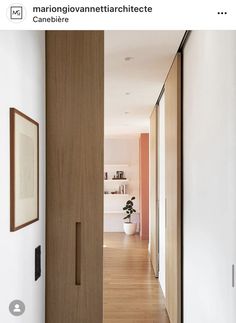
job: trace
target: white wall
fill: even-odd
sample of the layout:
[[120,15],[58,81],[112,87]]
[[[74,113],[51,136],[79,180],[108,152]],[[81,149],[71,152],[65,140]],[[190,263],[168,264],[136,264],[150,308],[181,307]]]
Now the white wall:
[[[104,149],[104,164],[126,164],[129,166],[124,168],[125,174],[129,181],[128,184],[128,192],[130,196],[135,196],[134,206],[138,214],[132,216],[132,221],[139,224],[139,136],[132,137],[109,137],[105,138]],[[118,213],[114,214],[110,213],[104,213],[104,232],[123,232],[123,221],[124,213]],[[126,203],[128,197],[122,196],[113,197],[111,196],[105,196],[104,205],[105,211],[115,209],[115,211],[118,209],[120,204],[122,205]],[[139,229],[137,225],[137,230]],[[122,212],[122,206],[121,209]]]
[[159,123],[158,128],[159,132],[158,135],[158,155],[159,161],[158,159],[159,171],[158,170],[159,178],[159,182],[158,180],[159,188],[158,190],[159,194],[158,200],[159,198],[159,279],[162,290],[165,296],[165,265],[166,261],[165,256],[165,202],[165,94],[163,94],[159,106],[159,119],[158,117]]
[[236,288],[231,288],[231,265],[236,263],[236,31],[196,31],[191,34],[184,51],[184,207],[184,323],[236,323]]
[[[1,258],[0,275],[0,321],[6,323],[12,323],[16,321],[19,323],[44,323],[44,286],[45,280],[44,259],[45,237],[44,239],[45,216],[45,61],[44,32],[26,31],[0,31],[0,38],[0,152],[1,156],[0,161],[0,251]],[[40,123],[40,158],[39,162],[40,168],[40,192],[39,190],[40,201],[39,205],[40,211],[40,220],[16,232],[10,232],[10,198],[9,141],[9,107],[15,107]],[[34,249],[41,244],[42,246],[42,276],[36,283],[34,280]],[[26,304],[26,311],[23,316],[15,317],[10,314],[8,308],[10,302],[15,299],[20,299]]]

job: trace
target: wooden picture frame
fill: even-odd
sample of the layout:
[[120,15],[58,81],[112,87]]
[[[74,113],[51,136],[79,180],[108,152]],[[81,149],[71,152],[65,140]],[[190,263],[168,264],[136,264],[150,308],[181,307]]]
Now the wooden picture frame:
[[39,220],[39,124],[35,121],[15,108],[10,108],[10,231],[16,231]]

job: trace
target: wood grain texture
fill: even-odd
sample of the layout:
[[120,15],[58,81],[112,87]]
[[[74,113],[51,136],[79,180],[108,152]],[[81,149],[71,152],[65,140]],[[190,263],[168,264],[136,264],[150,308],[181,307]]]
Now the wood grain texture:
[[104,319],[103,323],[169,323],[168,315],[165,309],[165,303],[158,280],[154,276],[147,249],[148,242],[140,239],[138,235],[128,236],[122,233],[105,233],[104,236],[104,267]]
[[[103,143],[104,131],[103,127],[104,119],[104,35],[102,31],[49,31],[46,36],[47,60],[47,217],[46,240],[47,246],[46,271],[46,323],[102,323],[102,293],[103,285],[102,281],[103,235]],[[80,270],[80,286],[75,285],[75,268],[79,266],[76,262],[76,222],[80,222],[81,242],[79,258],[81,259]]]
[[181,59],[180,54],[177,54],[169,73],[165,85],[165,129],[166,141],[165,145],[166,153],[165,161],[166,195],[166,305],[171,323],[181,323]]
[[150,246],[151,260],[155,276],[158,276],[158,225],[157,202],[157,170],[158,164],[157,166],[158,161],[157,156],[157,108],[155,107],[151,115],[150,120],[150,134],[149,138],[150,140],[149,145],[150,149],[149,154],[149,186],[149,200],[150,234]]

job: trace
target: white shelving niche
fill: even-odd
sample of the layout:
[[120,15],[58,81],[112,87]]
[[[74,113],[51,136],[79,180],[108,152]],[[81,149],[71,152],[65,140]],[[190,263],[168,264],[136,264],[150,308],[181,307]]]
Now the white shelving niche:
[[[123,208],[127,199],[130,197],[129,190],[129,179],[127,178],[128,168],[128,164],[105,164],[104,166],[104,213],[108,214],[110,213],[115,214],[124,213]],[[125,178],[113,179],[115,175],[117,176],[117,172],[123,172],[123,177]],[[107,178],[105,178],[106,173]]]
[[[104,232],[124,232],[123,227],[125,212],[123,208],[128,200],[133,196],[135,196],[134,207],[137,212],[132,215],[132,221],[137,223],[137,232],[139,229],[139,137],[137,136],[133,137],[107,136],[104,142],[104,192],[109,193],[104,195]],[[123,172],[123,179],[113,180],[113,178],[117,171]],[[125,185],[125,191],[120,190],[120,186]],[[107,172],[107,178],[105,181],[105,172]],[[117,194],[110,194],[115,193]]]

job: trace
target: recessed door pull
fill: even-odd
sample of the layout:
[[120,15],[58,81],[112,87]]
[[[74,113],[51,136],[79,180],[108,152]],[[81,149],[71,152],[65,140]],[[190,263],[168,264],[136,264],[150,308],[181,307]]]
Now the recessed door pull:
[[81,239],[81,222],[76,222],[76,226],[75,249],[75,284],[76,286],[80,286],[81,284]]
[[234,289],[235,285],[235,266],[233,263],[232,268],[232,286]]

